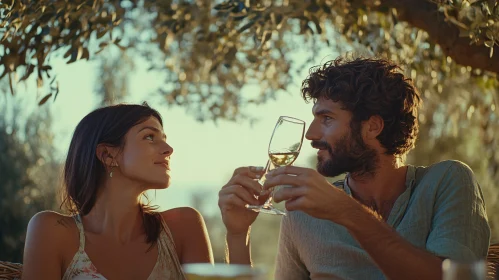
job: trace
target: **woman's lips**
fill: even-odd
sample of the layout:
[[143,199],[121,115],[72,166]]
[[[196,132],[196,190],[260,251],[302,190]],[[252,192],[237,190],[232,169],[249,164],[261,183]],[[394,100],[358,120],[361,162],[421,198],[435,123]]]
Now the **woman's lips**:
[[163,166],[165,169],[170,170],[169,165],[169,164],[161,162],[159,163],[154,163],[157,165]]

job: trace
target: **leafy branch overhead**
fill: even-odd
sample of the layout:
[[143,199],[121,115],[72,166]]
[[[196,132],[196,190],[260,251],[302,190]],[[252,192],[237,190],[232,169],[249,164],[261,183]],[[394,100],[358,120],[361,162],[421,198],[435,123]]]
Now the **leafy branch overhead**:
[[[41,99],[41,103],[57,96],[57,79],[51,76],[50,56],[60,53],[69,63],[93,57],[103,49],[112,45],[142,55],[150,64],[150,70],[164,73],[165,87],[160,90],[169,104],[176,104],[192,109],[199,119],[236,119],[242,115],[240,108],[249,103],[263,103],[290,84],[294,71],[301,70],[300,65],[295,65],[294,52],[308,46],[308,57],[318,64],[323,58],[314,56],[323,48],[342,51],[343,43],[367,47],[372,53],[383,55],[416,69],[418,75],[427,75],[429,67],[443,77],[461,65],[486,71],[491,75],[499,74],[499,4],[493,0],[433,0],[429,1],[421,0],[285,0],[279,1],[245,0],[214,1],[208,0],[186,1],[150,0],[146,1],[128,0],[36,0],[5,0],[0,3],[0,34],[1,40],[0,77],[9,76],[12,84],[36,74],[39,88],[49,79],[51,94]],[[246,97],[241,89],[249,84],[258,84],[261,92]],[[434,69],[443,62],[453,61],[451,69]],[[15,72],[21,77],[16,80]]]

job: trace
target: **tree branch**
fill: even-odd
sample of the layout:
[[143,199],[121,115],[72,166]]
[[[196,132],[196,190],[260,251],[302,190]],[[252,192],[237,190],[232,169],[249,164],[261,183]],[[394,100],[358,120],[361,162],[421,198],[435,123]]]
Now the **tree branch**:
[[445,54],[450,57],[459,64],[497,73],[499,74],[499,47],[494,47],[494,55],[490,58],[490,48],[483,45],[470,44],[470,39],[467,37],[459,37],[460,32],[457,26],[447,21],[444,14],[440,13],[436,4],[426,0],[381,0],[381,6],[397,9],[398,19],[406,22],[415,27],[423,30],[428,33],[431,40],[440,45]]

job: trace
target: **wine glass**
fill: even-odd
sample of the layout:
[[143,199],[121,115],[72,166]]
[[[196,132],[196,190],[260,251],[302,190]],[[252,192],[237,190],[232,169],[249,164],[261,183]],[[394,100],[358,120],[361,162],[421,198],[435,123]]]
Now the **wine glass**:
[[461,262],[449,259],[443,260],[442,266],[443,280],[459,280],[464,279],[469,280],[482,280],[486,279],[487,269],[486,264],[484,260],[479,260],[471,262]]
[[226,264],[218,263],[214,264],[208,263],[188,263],[181,266],[186,276],[186,280],[213,280],[217,279],[232,280],[263,280],[265,275],[265,270],[261,268],[254,268],[250,265],[236,264]]
[[[276,123],[268,148],[269,159],[265,168],[265,173],[274,168],[291,165],[297,158],[302,145],[305,128],[305,122],[298,119],[286,116],[281,116]],[[272,204],[272,196],[277,187],[274,188],[267,201],[262,205],[247,205],[246,208],[256,212],[278,215],[285,215],[285,212],[275,208]],[[265,177],[263,175],[259,182],[261,185],[265,181]]]

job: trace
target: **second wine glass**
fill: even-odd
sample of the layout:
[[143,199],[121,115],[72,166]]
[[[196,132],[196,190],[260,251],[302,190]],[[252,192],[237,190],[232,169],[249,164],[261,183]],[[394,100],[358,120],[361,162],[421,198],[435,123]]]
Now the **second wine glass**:
[[[285,166],[292,165],[299,155],[303,141],[303,139],[305,128],[305,122],[299,119],[286,116],[281,116],[276,123],[269,145],[268,150],[269,160],[266,165],[265,172],[270,171],[274,166],[275,168]],[[272,205],[272,192],[267,201],[262,205],[247,205],[247,208],[253,211],[277,215],[284,215],[286,213],[276,208]],[[266,177],[262,177],[260,182],[262,185]],[[278,187],[274,187],[275,190]]]

